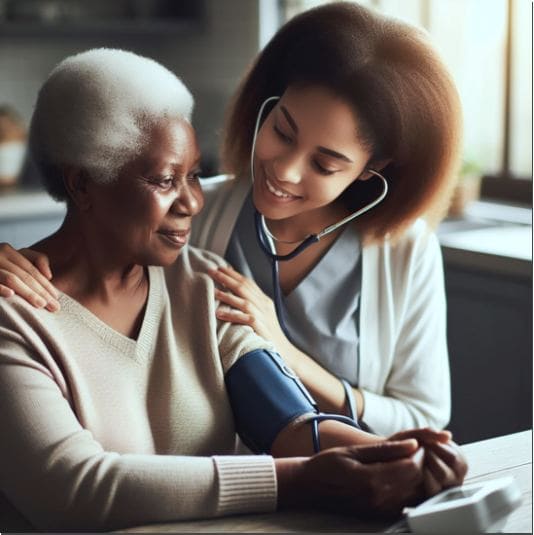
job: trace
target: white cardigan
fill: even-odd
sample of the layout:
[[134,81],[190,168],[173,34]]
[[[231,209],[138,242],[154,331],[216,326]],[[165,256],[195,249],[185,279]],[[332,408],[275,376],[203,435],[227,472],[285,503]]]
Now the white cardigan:
[[[450,381],[446,335],[446,306],[441,252],[436,236],[428,231],[423,221],[417,221],[402,239],[393,246],[389,242],[362,248],[362,272],[359,333],[361,378],[360,382],[365,404],[364,421],[376,432],[386,436],[403,429],[428,426],[442,428],[448,423],[450,416]],[[250,189],[250,182],[243,180],[230,180],[225,174],[202,181],[206,202],[203,211],[195,218],[191,240],[192,244],[224,256],[232,232],[244,201]]]

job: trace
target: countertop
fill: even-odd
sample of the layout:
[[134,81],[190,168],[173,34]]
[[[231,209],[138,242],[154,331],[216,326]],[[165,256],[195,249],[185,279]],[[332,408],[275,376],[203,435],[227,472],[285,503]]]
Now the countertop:
[[0,193],[0,223],[7,220],[13,220],[26,218],[30,219],[55,215],[61,215],[65,213],[66,209],[64,203],[53,200],[48,193],[38,190],[7,190]]
[[476,202],[471,205],[465,216],[461,219],[443,221],[438,229],[438,236],[442,249],[444,258],[447,264],[460,266],[475,270],[489,271],[532,278],[532,209],[502,205],[488,202]]

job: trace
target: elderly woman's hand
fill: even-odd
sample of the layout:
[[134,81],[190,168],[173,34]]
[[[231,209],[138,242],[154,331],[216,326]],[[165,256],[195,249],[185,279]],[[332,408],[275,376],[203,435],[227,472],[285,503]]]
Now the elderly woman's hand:
[[279,484],[279,505],[319,506],[328,509],[368,515],[398,515],[405,506],[420,502],[425,497],[422,490],[424,450],[420,449],[416,440],[410,439],[401,441],[387,441],[365,446],[352,446],[328,449],[303,461],[287,475],[281,468],[288,459],[276,459]]
[[28,249],[15,250],[12,246],[4,242],[0,246],[0,297],[11,297],[15,293],[37,308],[45,307],[51,311],[58,311],[60,306],[57,300],[58,295],[56,290],[49,280],[52,276],[47,255]]
[[391,436],[387,440],[405,440],[411,438],[416,439],[425,450],[424,469],[424,478],[423,483],[425,491],[427,497],[432,496],[447,488],[462,484],[467,472],[467,463],[458,445],[451,440],[452,436],[449,431],[441,431],[428,428],[423,428],[400,432]]

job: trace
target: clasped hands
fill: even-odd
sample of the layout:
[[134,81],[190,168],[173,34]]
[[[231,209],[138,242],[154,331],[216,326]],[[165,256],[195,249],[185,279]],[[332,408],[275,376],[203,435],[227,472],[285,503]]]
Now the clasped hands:
[[[335,511],[354,513],[364,516],[393,517],[399,515],[405,506],[413,506],[446,488],[461,484],[468,468],[457,446],[450,441],[444,442],[428,438],[444,432],[422,429],[398,434],[376,444],[330,448],[301,462],[288,491],[280,480],[280,503],[295,506],[317,505]],[[419,438],[402,438],[410,436]]]

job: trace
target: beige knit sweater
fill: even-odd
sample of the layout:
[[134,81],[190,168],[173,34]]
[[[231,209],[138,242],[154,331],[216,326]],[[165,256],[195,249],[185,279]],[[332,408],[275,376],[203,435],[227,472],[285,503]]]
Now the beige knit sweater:
[[[150,288],[144,319],[137,342],[119,334],[66,294],[60,295],[61,312],[55,314],[35,309],[17,297],[0,301],[0,487],[4,501],[0,510],[15,507],[36,528],[49,530],[68,529],[107,530],[139,524],[236,513],[271,511],[276,507],[276,481],[272,457],[235,455],[237,444],[233,419],[224,384],[224,373],[240,355],[268,345],[248,328],[216,322],[212,281],[206,269],[222,261],[216,256],[187,246],[176,263],[168,269],[149,267]],[[9,519],[3,518],[0,532],[9,527]]]

